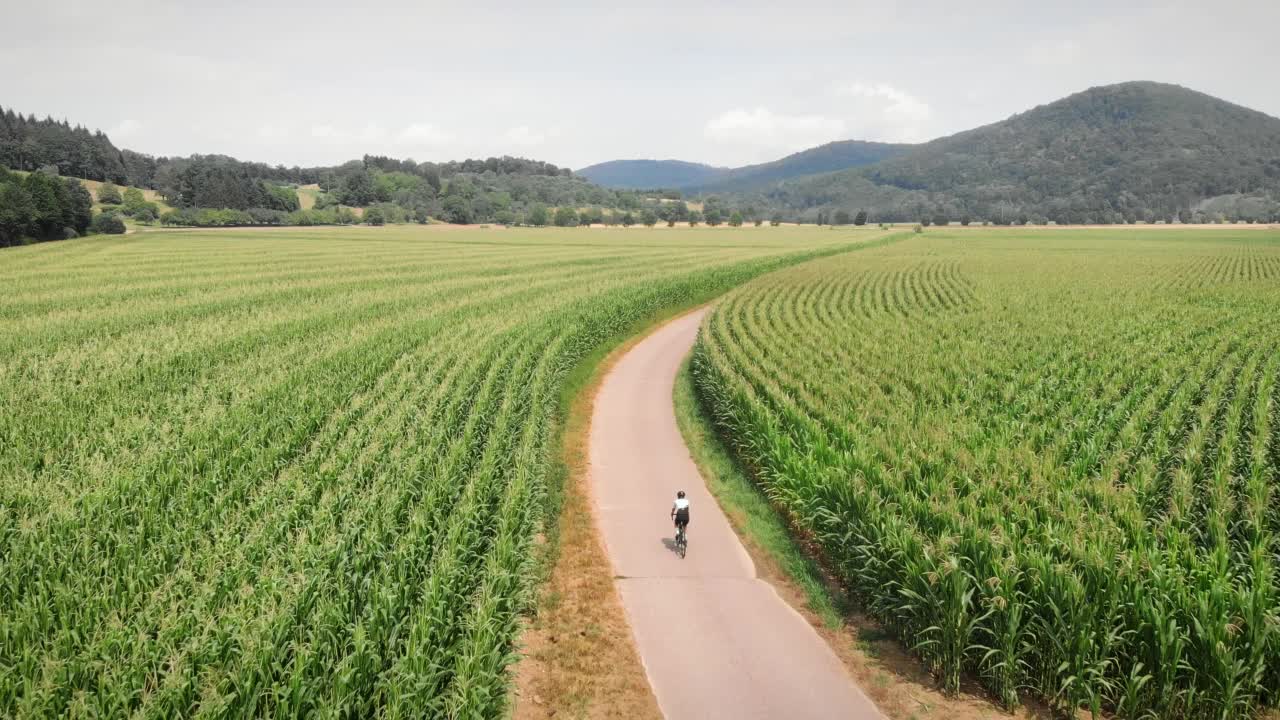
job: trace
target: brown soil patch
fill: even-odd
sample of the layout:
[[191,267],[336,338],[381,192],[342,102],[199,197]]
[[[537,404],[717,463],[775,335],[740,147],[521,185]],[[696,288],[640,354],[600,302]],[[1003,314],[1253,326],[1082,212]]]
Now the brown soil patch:
[[598,367],[590,381],[573,402],[564,431],[563,459],[569,470],[564,489],[565,500],[559,519],[560,535],[559,553],[551,576],[541,589],[538,609],[521,636],[523,658],[515,667],[515,700],[513,717],[517,720],[543,720],[554,718],[661,720],[662,716],[637,651],[621,602],[614,585],[611,565],[602,546],[590,502],[591,491],[587,481],[587,442],[595,395],[608,368],[645,334],[641,332],[636,338],[613,351]]

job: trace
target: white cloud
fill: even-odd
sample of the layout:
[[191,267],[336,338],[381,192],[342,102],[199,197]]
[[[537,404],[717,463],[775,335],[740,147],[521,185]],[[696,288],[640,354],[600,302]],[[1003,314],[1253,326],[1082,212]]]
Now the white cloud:
[[355,136],[356,140],[363,143],[371,143],[380,141],[386,137],[386,130],[380,126],[374,123],[369,123],[360,131]]
[[507,130],[503,137],[505,142],[517,146],[526,147],[540,145],[545,142],[547,135],[534,131],[524,124]]
[[911,142],[917,142],[928,138],[928,124],[933,114],[929,104],[906,92],[889,84],[856,82],[836,88],[835,95],[848,105],[846,112],[858,139]]
[[[310,130],[311,138],[334,146],[349,146],[352,153],[369,152],[396,152],[395,148],[418,147],[447,144],[453,141],[453,136],[435,125],[424,123],[410,124],[394,134],[378,123],[369,122],[356,130],[348,126],[337,126],[329,124],[313,125]],[[267,125],[259,129],[259,136],[268,137],[270,133],[279,131],[278,127]]]
[[751,110],[741,109],[730,110],[708,121],[703,134],[715,141],[756,146],[763,149],[786,150],[796,150],[842,138],[846,128],[845,123],[840,119],[817,114],[795,115],[776,113],[766,107],[757,107]]
[[108,131],[108,135],[113,138],[122,139],[138,135],[139,131],[142,130],[142,126],[138,121],[131,119],[124,119]]
[[256,129],[255,134],[260,138],[266,140],[282,140],[290,137],[291,133],[288,127],[277,124],[268,123],[260,126]]
[[792,152],[837,140],[848,139],[915,142],[929,138],[932,111],[928,104],[909,93],[889,84],[856,82],[833,86],[823,99],[819,112],[796,114],[776,112],[766,107],[729,110],[710,120],[703,129],[708,139],[749,149],[760,159],[771,159],[780,153]]
[[1079,62],[1082,50],[1079,44],[1073,40],[1064,40],[1057,42],[1044,42],[1033,44],[1026,53],[1027,60],[1035,65],[1066,67]]
[[398,138],[401,142],[422,145],[432,145],[450,143],[453,139],[452,135],[440,128],[430,123],[415,123],[406,127],[399,133]]

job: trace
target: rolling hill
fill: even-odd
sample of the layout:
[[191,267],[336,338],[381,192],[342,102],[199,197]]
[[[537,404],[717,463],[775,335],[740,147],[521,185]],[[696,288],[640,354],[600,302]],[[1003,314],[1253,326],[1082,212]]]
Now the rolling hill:
[[757,189],[791,178],[864,166],[908,152],[912,145],[846,140],[833,142],[804,150],[774,161],[735,168],[725,168],[674,160],[618,160],[601,163],[579,170],[575,173],[602,186],[619,189],[645,189],[668,188],[700,193],[739,192]]
[[691,188],[702,193],[744,191],[764,187],[787,179],[865,166],[905,154],[913,145],[846,140],[833,142],[798,152],[775,161],[732,169]]
[[1215,198],[1240,198],[1224,211],[1229,220],[1235,206],[1239,213],[1269,216],[1280,204],[1280,119],[1175,85],[1147,82],[1132,82],[1089,89],[986,126],[931,141],[873,165],[779,182],[761,192],[767,203],[795,212],[818,208],[865,208],[885,220],[911,220],[935,216],[1046,220],[1062,222],[1113,222],[1189,216]]
[[658,160],[636,159],[608,161],[577,170],[576,174],[592,182],[612,189],[642,189],[695,187],[727,173],[730,169],[676,160]]

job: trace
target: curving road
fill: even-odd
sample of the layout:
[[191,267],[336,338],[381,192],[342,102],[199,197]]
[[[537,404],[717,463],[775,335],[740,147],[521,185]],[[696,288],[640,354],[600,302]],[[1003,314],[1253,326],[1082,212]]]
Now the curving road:
[[[661,710],[669,718],[879,718],[883,717],[848,675],[846,669],[818,634],[757,575],[751,560],[702,480],[677,427],[672,400],[675,374],[695,339],[705,308],[668,323],[633,347],[607,374],[595,400],[589,440],[589,470],[596,512],[631,628]],[[669,511],[676,489],[685,489],[691,500],[690,544],[686,560],[672,553]]]

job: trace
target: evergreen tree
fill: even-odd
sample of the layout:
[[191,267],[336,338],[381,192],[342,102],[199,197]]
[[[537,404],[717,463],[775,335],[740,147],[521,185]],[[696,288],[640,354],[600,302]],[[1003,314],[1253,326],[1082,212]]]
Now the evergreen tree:
[[32,236],[32,220],[35,214],[35,207],[31,196],[22,183],[13,181],[7,182],[0,180],[0,247],[18,244],[23,238]]
[[79,235],[85,234],[88,230],[92,220],[92,212],[93,200],[88,190],[78,180],[70,178],[63,178],[70,211],[71,227]]
[[114,183],[107,181],[100,186],[97,193],[98,202],[105,205],[119,205],[122,201],[120,190]]

